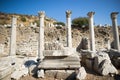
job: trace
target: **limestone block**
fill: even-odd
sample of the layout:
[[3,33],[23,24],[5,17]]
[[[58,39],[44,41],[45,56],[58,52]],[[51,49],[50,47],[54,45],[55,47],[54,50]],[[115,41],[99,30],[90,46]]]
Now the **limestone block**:
[[63,57],[61,58],[57,59],[59,58],[55,59],[47,59],[43,60],[39,66],[38,67],[38,68],[47,69],[69,69],[67,68],[72,69],[76,69],[80,67],[80,60],[78,58],[74,57]]
[[78,45],[77,50],[78,51],[82,50],[81,49],[85,50],[89,50],[90,49],[89,45],[90,46],[88,38],[82,38],[81,43]]
[[88,58],[93,58],[97,56],[96,52],[91,51],[87,50],[80,50],[82,51],[81,55],[84,55]]
[[45,50],[63,50],[64,49],[63,44],[56,41],[52,42],[51,44],[51,42],[47,42],[43,45],[45,45]]
[[13,72],[13,67],[12,67],[8,65],[4,66],[1,66],[0,69],[0,80]]
[[46,76],[49,77],[55,77],[57,73],[57,70],[46,70],[45,73]]
[[70,74],[68,74],[64,71],[66,70],[60,70],[62,71],[59,70],[56,75],[56,78],[60,80],[61,79],[65,80]]
[[93,69],[93,67],[94,59],[87,58],[85,64],[86,62],[86,67],[91,70]]
[[103,57],[102,58],[107,60],[111,63],[110,57],[109,57],[108,53],[104,52],[100,51],[102,52],[97,52],[96,55],[97,53],[99,57]]
[[74,53],[78,53],[73,49],[71,48],[69,49],[67,48],[63,50],[44,50],[43,53],[44,56],[74,56],[78,57],[79,56]]
[[111,63],[111,61],[107,53],[103,52],[99,52],[97,53],[98,55],[93,59],[95,59],[94,62],[94,70],[97,71],[98,71],[100,65],[102,61],[106,60],[110,62],[108,63]]
[[81,67],[80,66],[79,71],[76,77],[77,80],[85,80],[87,74],[84,68],[85,67]]
[[37,73],[37,77],[40,78],[44,78],[44,70],[42,69],[40,70],[38,70]]
[[17,70],[16,72],[15,70],[15,72],[11,74],[11,79],[15,80],[19,80],[22,76],[22,73],[21,72]]
[[114,67],[120,68],[120,57],[116,57],[118,58],[113,58],[113,60],[112,60],[114,65],[116,66]]
[[118,72],[116,68],[110,63],[109,62],[108,60],[104,60],[101,64],[100,68],[99,69],[99,73],[102,75],[114,74],[118,74]]
[[120,57],[120,51],[114,49],[110,49],[110,55],[111,59],[113,57]]

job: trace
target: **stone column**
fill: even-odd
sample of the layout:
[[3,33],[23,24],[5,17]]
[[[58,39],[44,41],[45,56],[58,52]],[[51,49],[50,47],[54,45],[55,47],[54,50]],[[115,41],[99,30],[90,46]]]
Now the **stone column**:
[[66,20],[67,32],[67,47],[73,48],[72,47],[72,42],[71,29],[71,14],[72,12],[68,10],[67,12],[66,10]]
[[114,40],[114,48],[118,50],[119,51],[120,51],[119,40],[119,35],[117,23],[117,16],[118,12],[112,12],[111,15],[112,23],[112,27]]
[[88,12],[88,14],[87,14],[89,18],[89,25],[90,37],[90,50],[94,52],[95,52],[95,39],[94,32],[94,28],[93,15],[96,13],[94,12]]
[[16,23],[17,19],[15,16],[12,16],[12,22],[11,33],[10,46],[10,51],[9,55],[12,56],[16,55],[16,33],[17,21]]
[[39,35],[38,48],[38,58],[41,60],[43,60],[44,56],[43,57],[44,45],[44,22],[45,12],[43,11],[42,10],[39,14],[40,22]]

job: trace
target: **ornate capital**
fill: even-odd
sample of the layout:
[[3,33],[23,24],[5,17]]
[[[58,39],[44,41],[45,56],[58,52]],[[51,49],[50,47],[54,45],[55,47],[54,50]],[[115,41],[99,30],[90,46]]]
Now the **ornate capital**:
[[45,15],[45,11],[41,11],[38,13],[39,17],[44,17]]
[[71,15],[73,13],[69,10],[67,10],[66,12],[66,16],[68,19]]
[[111,19],[116,19],[118,14],[120,13],[117,12],[112,12],[111,15]]
[[94,17],[92,16],[96,13],[94,12],[90,11],[92,12],[88,12],[88,14],[86,14],[90,17]]

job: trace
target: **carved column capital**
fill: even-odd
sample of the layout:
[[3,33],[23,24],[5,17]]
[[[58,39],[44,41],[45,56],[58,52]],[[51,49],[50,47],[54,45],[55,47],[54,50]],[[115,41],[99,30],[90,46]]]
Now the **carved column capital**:
[[111,19],[116,19],[118,14],[120,13],[117,12],[112,12],[111,15]]
[[92,16],[96,13],[94,12],[88,12],[87,16],[88,14],[88,17],[92,18],[90,17],[94,17]]
[[45,16],[45,11],[40,11],[38,14],[40,18],[41,16],[41,18]]
[[66,13],[66,17],[69,18],[71,17],[72,12],[69,10],[67,10]]

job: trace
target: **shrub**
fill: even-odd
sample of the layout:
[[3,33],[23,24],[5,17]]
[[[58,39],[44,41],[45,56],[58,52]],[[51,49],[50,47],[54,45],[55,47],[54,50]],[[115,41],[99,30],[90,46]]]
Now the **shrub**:
[[79,17],[72,20],[72,26],[80,28],[84,28],[88,29],[88,18],[86,17]]
[[21,21],[24,22],[26,22],[26,18],[25,17],[21,17]]

